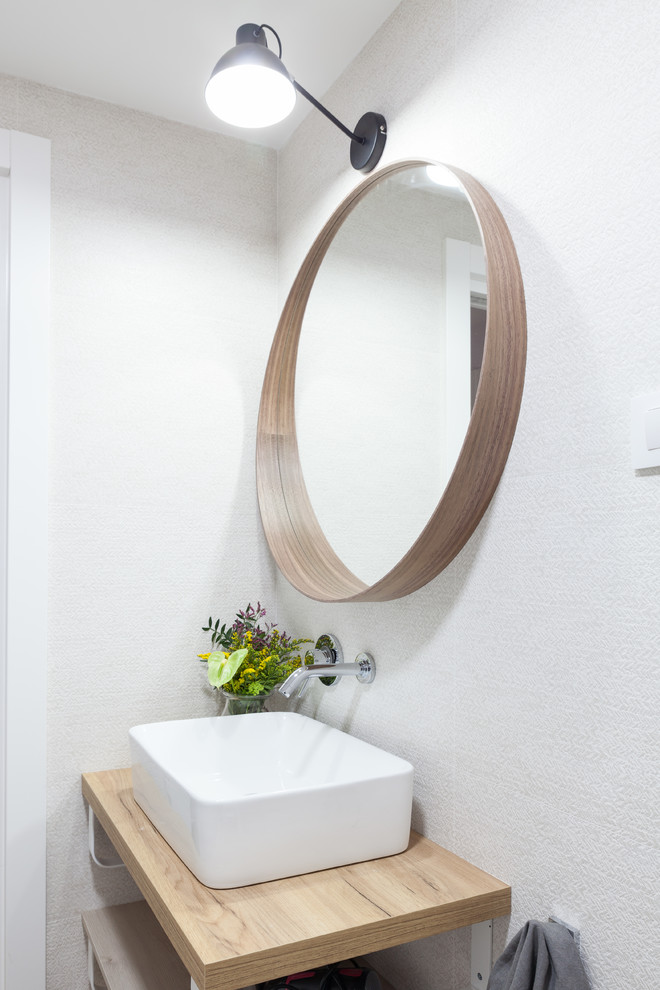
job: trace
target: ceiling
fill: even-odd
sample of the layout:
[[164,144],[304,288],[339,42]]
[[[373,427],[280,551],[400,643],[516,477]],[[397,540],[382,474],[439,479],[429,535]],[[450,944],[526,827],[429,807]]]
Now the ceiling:
[[[248,4],[243,0],[120,0],[103,3],[98,0],[3,0],[0,15],[0,72],[33,80],[53,87],[140,110],[185,123],[277,147],[285,143],[311,107],[300,96],[294,113],[283,123],[261,131],[247,131],[221,124],[206,107],[203,91],[214,64],[227,49],[234,46],[236,28],[244,22],[270,23],[282,38],[283,61],[293,76],[318,100],[392,12],[401,0],[253,0]],[[274,47],[273,37],[268,34],[269,46]]]

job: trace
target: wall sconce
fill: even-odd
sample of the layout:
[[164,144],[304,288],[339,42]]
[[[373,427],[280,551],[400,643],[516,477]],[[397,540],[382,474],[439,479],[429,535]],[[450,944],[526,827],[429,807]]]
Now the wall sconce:
[[[350,138],[350,158],[353,168],[363,172],[370,172],[379,161],[386,142],[387,131],[385,118],[380,114],[368,111],[361,117],[353,132],[348,128],[300,85],[289,73],[281,60],[282,46],[277,32],[269,25],[248,24],[241,25],[236,33],[236,46],[224,54],[216,64],[205,90],[206,102],[215,116],[232,125],[249,128],[267,127],[282,120],[291,113],[295,104],[297,91]],[[277,40],[279,48],[278,56],[268,48],[264,28],[271,31]]]

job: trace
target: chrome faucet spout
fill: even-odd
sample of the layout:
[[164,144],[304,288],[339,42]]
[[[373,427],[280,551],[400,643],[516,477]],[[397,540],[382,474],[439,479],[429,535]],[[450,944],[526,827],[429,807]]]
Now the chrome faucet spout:
[[335,662],[313,664],[309,666],[301,666],[291,673],[278,689],[281,694],[288,698],[297,693],[299,695],[312,677],[330,677],[355,676],[361,683],[371,683],[375,676],[375,664],[372,658],[367,654],[361,653],[355,662],[351,663]]

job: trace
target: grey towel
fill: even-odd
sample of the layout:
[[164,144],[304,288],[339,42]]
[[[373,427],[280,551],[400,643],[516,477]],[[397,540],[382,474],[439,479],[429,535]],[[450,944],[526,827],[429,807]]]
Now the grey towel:
[[529,921],[514,937],[493,966],[487,990],[589,990],[589,983],[579,955],[578,948],[568,930],[560,924],[549,922]]

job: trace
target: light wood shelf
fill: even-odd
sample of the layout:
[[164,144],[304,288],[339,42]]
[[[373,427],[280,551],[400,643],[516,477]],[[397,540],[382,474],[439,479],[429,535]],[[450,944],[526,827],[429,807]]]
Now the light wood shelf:
[[373,952],[510,913],[510,887],[414,832],[407,850],[395,856],[231,890],[213,890],[202,885],[183,864],[133,800],[130,769],[122,769],[83,774],[83,793],[199,990],[237,990],[274,977]]

